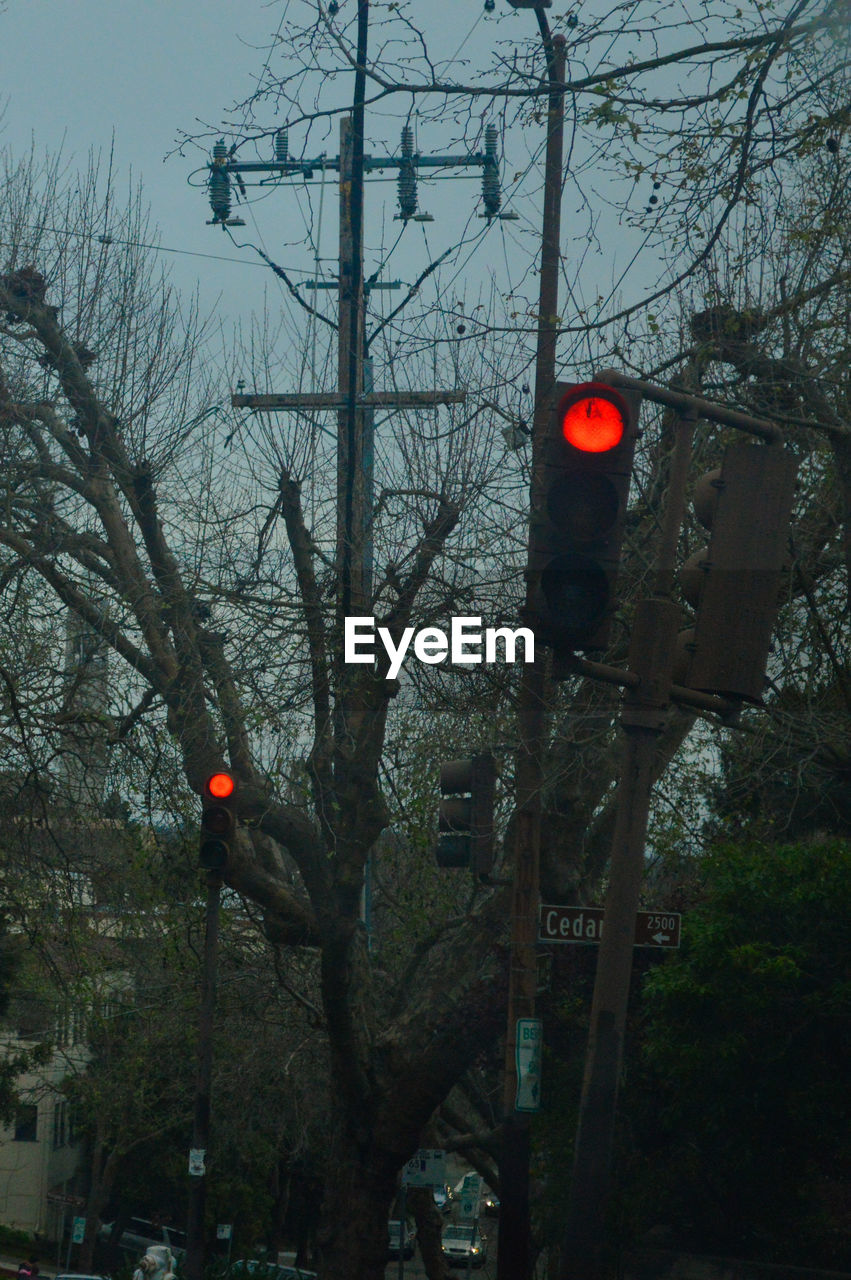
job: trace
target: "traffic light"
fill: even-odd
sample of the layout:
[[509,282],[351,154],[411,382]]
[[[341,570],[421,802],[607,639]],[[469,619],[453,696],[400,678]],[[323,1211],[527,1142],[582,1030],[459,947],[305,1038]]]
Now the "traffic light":
[[639,393],[614,388],[600,381],[580,384],[556,383],[554,419],[544,445],[543,483],[534,495],[530,518],[529,591],[526,613],[539,643],[551,645],[558,658],[577,650],[598,650],[606,647],[615,594],[641,400]]
[[682,670],[677,676],[687,687],[753,702],[761,701],[772,629],[778,608],[787,549],[789,523],[794,496],[797,462],[793,455],[779,446],[738,442],[728,445],[720,468],[702,476],[695,486],[694,505],[698,521],[712,532],[709,544],[692,555],[681,572],[680,581],[685,598],[695,609],[694,628],[681,637]]
[[470,867],[477,876],[485,879],[490,873],[494,860],[493,821],[496,769],[494,758],[489,752],[467,759],[451,761],[440,765],[440,781],[439,830],[436,859],[440,867]]
[[236,826],[235,802],[236,798],[236,784],[232,775],[223,771],[212,774],[206,781],[202,793],[202,809],[200,851],[200,866],[206,870],[223,872],[227,866]]

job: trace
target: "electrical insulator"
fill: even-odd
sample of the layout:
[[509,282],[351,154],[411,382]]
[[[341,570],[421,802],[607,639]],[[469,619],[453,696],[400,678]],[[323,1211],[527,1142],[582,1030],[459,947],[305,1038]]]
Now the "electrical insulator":
[[212,163],[210,167],[209,190],[209,197],[214,222],[226,222],[230,214],[231,203],[230,196],[230,179],[226,169],[227,149],[224,142],[221,138],[214,146]]
[[501,197],[499,171],[497,157],[497,131],[495,126],[487,125],[485,131],[485,161],[482,178],[482,197],[485,210],[485,217],[489,219],[497,217],[501,204]]
[[417,184],[413,158],[413,133],[411,127],[406,125],[402,128],[401,145],[401,161],[398,178],[398,198],[400,210],[400,217],[404,222],[415,216],[417,208]]
[[286,163],[288,158],[288,127],[282,126],[277,131],[275,135],[274,152],[274,158],[276,163],[282,165]]

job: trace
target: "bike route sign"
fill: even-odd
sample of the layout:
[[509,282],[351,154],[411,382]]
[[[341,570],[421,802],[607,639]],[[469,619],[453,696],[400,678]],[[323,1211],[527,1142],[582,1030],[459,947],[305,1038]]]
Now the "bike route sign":
[[[580,907],[557,905],[540,905],[539,941],[547,943],[599,943],[602,938],[604,911],[601,907]],[[675,948],[680,946],[681,913],[667,911],[638,911],[634,946]]]

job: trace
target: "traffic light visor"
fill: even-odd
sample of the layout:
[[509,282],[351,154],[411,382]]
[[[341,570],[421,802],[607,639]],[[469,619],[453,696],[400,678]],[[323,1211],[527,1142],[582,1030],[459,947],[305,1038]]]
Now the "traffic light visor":
[[221,772],[213,775],[206,781],[206,790],[209,795],[217,799],[227,799],[233,794],[235,786],[234,779],[227,773]]
[[573,388],[560,402],[558,411],[563,435],[566,441],[577,450],[590,453],[603,453],[616,447],[623,439],[629,420],[629,411],[626,403],[618,393],[604,384],[588,383]]

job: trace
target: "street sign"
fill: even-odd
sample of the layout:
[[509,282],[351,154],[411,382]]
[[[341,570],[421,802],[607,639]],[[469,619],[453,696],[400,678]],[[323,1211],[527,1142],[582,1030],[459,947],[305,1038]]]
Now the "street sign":
[[[596,907],[578,907],[558,905],[541,905],[538,941],[550,943],[600,943],[603,931],[604,908]],[[635,946],[675,948],[680,946],[681,913],[666,911],[638,911],[636,920]]]
[[517,1019],[516,1028],[516,1063],[517,1085],[514,1110],[522,1112],[537,1112],[540,1108],[542,1022],[538,1018]]
[[445,1186],[447,1182],[445,1159],[445,1152],[441,1149],[420,1149],[407,1163],[403,1171],[402,1178],[402,1183],[411,1186],[427,1186],[434,1187]]
[[232,1224],[224,1223],[218,1223],[216,1233],[218,1240],[230,1240],[232,1232]]
[[77,1206],[81,1207],[85,1205],[85,1198],[65,1193],[47,1193],[46,1200],[52,1204],[75,1207]]

